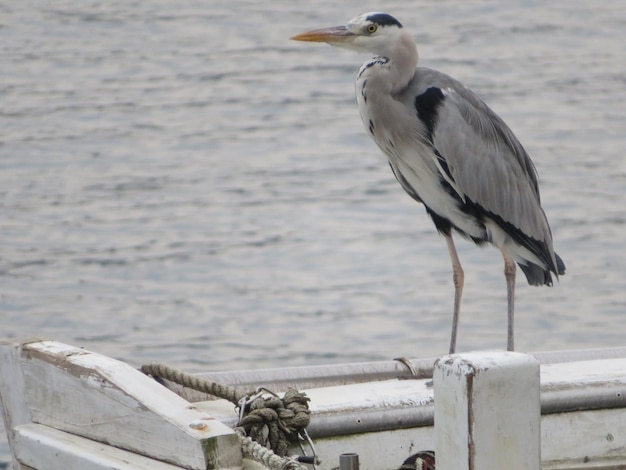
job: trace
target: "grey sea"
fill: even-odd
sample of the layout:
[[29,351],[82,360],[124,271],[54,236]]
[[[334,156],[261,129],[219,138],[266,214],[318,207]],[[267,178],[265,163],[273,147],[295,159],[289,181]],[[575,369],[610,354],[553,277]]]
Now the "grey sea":
[[[526,351],[625,346],[626,267],[626,9],[622,0],[391,1],[246,1],[240,0],[66,1],[0,1],[0,338],[43,337],[73,344],[138,365],[158,360],[189,371],[256,368],[437,356],[447,352],[453,289],[447,249],[422,208],[403,193],[381,154],[363,130],[354,99],[354,77],[365,57],[323,45],[291,42],[289,36],[308,29],[339,24],[364,11],[384,9],[402,21],[418,41],[422,64],[449,73],[476,91],[508,122],[533,158],[539,172],[543,204],[567,272],[553,288],[529,287],[520,274],[517,290],[517,348]],[[457,242],[466,275],[459,343],[460,351],[506,347],[506,294],[499,251]],[[5,437],[0,438],[0,468],[8,468],[10,459]]]

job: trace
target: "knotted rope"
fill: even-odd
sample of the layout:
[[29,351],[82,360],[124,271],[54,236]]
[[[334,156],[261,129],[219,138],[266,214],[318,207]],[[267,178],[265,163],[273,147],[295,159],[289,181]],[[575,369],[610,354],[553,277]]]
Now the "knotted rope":
[[266,397],[263,391],[248,393],[239,392],[235,387],[206,380],[162,364],[153,363],[142,366],[140,370],[146,375],[167,380],[185,387],[228,400],[240,408],[240,419],[235,431],[241,439],[243,455],[258,461],[271,468],[295,470],[302,467],[295,458],[286,458],[290,444],[299,442],[301,433],[305,433],[310,420],[310,412],[308,408],[309,398],[303,393],[290,389],[280,398],[267,390],[272,396]]
[[249,410],[240,421],[239,425],[251,439],[272,450],[278,455],[283,456],[287,455],[289,448],[289,444],[298,442],[300,433],[307,427],[310,421],[310,413],[308,409],[309,398],[303,393],[290,389],[284,395],[282,399],[276,396],[254,398],[249,403]]

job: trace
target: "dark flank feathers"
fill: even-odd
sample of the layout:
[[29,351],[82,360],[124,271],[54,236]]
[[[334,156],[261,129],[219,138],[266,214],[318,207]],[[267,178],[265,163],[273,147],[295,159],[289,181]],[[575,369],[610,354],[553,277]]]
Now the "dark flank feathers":
[[[480,204],[475,203],[466,197],[463,201],[449,183],[442,178],[440,184],[446,189],[448,193],[456,199],[458,204],[464,212],[473,216],[477,222],[484,224],[487,218],[497,223],[515,241],[526,248],[547,265],[548,269],[532,263],[518,263],[527,278],[528,284],[537,286],[542,285],[552,286],[553,282],[551,272],[561,275],[565,273],[565,264],[555,252],[556,266],[553,264],[548,247],[544,241],[537,240],[527,235],[519,229],[496,214],[483,208]],[[438,231],[443,234],[450,235],[453,228],[464,237],[469,238],[478,245],[491,241],[486,237],[482,238],[472,237],[456,226],[448,219],[434,212],[430,207],[426,206],[426,211],[431,217]],[[395,176],[404,188],[415,200],[420,201],[419,194],[411,187],[403,176]],[[447,166],[443,166],[443,170],[447,170]]]

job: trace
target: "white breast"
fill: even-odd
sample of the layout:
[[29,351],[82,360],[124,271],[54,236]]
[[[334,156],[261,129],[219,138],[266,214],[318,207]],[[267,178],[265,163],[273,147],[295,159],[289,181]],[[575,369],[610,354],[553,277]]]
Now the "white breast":
[[485,227],[460,209],[457,201],[439,184],[440,176],[431,145],[419,131],[422,126],[415,112],[411,113],[411,109],[385,93],[378,93],[377,80],[381,80],[380,74],[384,72],[386,62],[378,59],[373,59],[362,66],[357,77],[355,91],[358,107],[365,130],[386,156],[396,175],[400,174],[428,207],[449,220],[460,229],[473,237],[482,238],[486,236]]

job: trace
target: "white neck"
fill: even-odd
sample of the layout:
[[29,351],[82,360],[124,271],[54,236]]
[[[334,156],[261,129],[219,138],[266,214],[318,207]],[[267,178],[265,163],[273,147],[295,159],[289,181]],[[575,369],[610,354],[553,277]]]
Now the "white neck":
[[418,61],[418,51],[414,40],[410,34],[403,29],[399,34],[397,42],[390,57],[390,75],[391,93],[395,92],[406,86],[413,77]]

